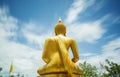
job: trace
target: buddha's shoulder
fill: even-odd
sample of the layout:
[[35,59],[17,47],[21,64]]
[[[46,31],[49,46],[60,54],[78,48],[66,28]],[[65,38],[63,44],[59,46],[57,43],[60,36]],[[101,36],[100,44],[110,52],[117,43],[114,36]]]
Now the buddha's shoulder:
[[69,43],[75,43],[77,41],[73,38],[69,37],[68,36],[67,41],[69,41]]
[[[47,41],[56,41],[54,40],[59,39],[59,37],[53,36],[55,37],[50,37],[45,40]],[[62,39],[69,41],[75,41],[75,39],[70,37],[65,37]]]

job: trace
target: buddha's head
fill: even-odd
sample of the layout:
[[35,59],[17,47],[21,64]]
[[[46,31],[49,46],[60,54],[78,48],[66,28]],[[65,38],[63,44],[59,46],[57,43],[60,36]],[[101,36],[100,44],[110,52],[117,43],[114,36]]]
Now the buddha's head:
[[54,29],[55,33],[55,35],[57,35],[61,34],[65,36],[66,36],[66,26],[63,24],[61,19],[60,18]]

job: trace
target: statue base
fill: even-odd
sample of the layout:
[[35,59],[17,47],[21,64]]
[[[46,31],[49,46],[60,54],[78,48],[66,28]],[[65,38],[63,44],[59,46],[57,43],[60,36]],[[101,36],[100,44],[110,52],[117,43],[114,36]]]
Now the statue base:
[[[55,72],[53,73],[48,73],[42,74],[39,76],[36,77],[68,77],[68,73],[66,72]],[[73,73],[73,76],[71,77],[82,77],[82,74],[77,73]]]

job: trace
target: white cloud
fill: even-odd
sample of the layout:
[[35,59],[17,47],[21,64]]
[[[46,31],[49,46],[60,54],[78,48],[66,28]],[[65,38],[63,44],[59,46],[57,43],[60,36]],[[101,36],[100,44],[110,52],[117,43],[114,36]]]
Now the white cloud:
[[93,43],[97,40],[100,39],[105,32],[106,30],[102,28],[101,23],[100,21],[94,21],[96,22],[82,23],[78,23],[72,24],[69,26],[68,27],[68,35],[73,37],[79,42],[86,42]]
[[[80,14],[91,6],[95,3],[95,0],[75,0],[72,5],[68,11],[67,18],[65,20],[67,25],[68,35],[68,36],[73,37],[78,41],[76,42],[84,42],[93,43],[102,38],[103,34],[107,31],[105,30],[107,29],[103,28],[103,22],[109,18],[110,16],[110,14],[108,14],[104,16],[97,20],[94,20],[90,22],[81,22],[77,21],[78,18]],[[100,2],[103,3],[103,1]],[[100,9],[100,6],[99,7]]]
[[[4,40],[0,41],[0,52],[1,50],[0,54],[0,58],[2,62],[1,61],[0,65],[4,66],[3,69],[4,70],[9,71],[9,67],[11,62],[13,62],[14,66],[14,72],[18,72],[26,74],[29,74],[26,72],[32,72],[33,74],[31,77],[36,75],[36,71],[40,64],[42,65],[43,63],[41,59],[41,51],[36,50],[22,44],[20,44],[15,42],[11,42],[6,40],[2,41]],[[30,73],[29,75],[31,75]]]
[[80,56],[84,57],[88,57],[96,55],[92,53],[87,52],[89,53],[81,53]]
[[120,48],[120,38],[117,38],[117,39],[108,43],[107,45],[103,46],[103,51],[109,51],[107,52],[112,51],[118,51]]
[[[36,22],[32,23],[34,22],[31,22],[23,24],[24,27],[22,28],[22,32],[24,36],[27,40],[27,42],[31,45],[38,44],[37,47],[38,45],[40,49],[43,49],[43,45],[46,38],[51,36],[54,34],[48,30],[46,31],[45,32],[46,28],[45,30],[44,27],[39,25],[39,24],[34,23]],[[44,31],[43,32],[43,30],[44,30]]]
[[[9,37],[14,37],[18,36],[17,33],[19,31],[18,29],[18,25],[19,21],[15,18],[11,16],[10,17],[9,10],[10,9],[3,7],[5,8],[0,8],[0,59],[1,63],[0,61],[0,66],[2,66],[3,70],[4,74],[5,72],[4,76],[7,77],[9,70],[9,69],[11,62],[13,62],[14,68],[14,73],[24,73],[25,75],[25,76],[29,77],[33,77],[37,76],[37,70],[39,67],[40,66],[44,64],[42,60],[41,59],[41,55],[42,51],[41,50],[37,50],[30,47],[26,45],[20,43],[20,42],[11,41],[10,42]],[[34,38],[32,40],[37,37],[33,35]],[[42,38],[41,38],[42,40],[44,39]],[[25,35],[27,35],[26,33]],[[43,37],[42,35],[41,37]]]
[[3,8],[2,10],[0,7],[0,36],[4,37],[5,39],[7,37],[16,35],[16,32],[14,32],[18,29],[17,24],[18,20],[13,17],[8,15],[9,11],[7,8]]
[[[101,50],[102,53],[98,55],[97,54],[92,56],[88,56],[88,58],[83,61],[86,61],[94,65],[99,67],[101,65],[98,63],[105,63],[105,59],[109,59],[109,60],[120,64],[120,59],[119,61],[120,55],[120,37],[116,39],[111,41],[107,44],[102,47],[102,52]],[[92,54],[92,53],[91,52],[91,54]]]
[[72,5],[69,9],[66,20],[66,23],[70,24],[76,20],[78,19],[78,15],[84,11],[89,7],[94,4],[95,0],[74,0],[73,4]]

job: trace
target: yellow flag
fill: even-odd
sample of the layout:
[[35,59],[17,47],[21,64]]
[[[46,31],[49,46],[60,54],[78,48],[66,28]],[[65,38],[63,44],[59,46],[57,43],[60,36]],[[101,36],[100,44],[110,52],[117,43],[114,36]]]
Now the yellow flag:
[[11,73],[13,70],[13,63],[11,63],[9,72]]

